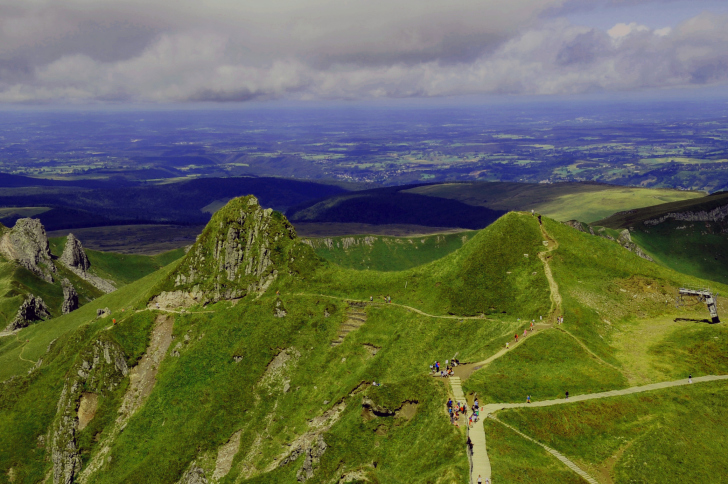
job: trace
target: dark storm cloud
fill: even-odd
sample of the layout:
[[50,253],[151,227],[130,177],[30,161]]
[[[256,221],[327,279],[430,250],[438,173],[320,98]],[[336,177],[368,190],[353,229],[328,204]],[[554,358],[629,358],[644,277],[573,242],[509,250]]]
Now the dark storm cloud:
[[622,0],[399,0],[340,1],[334,0],[203,1],[79,0],[27,0],[23,2],[0,0],[0,102],[111,101],[183,102],[188,101],[239,102],[280,98],[323,99],[435,96],[485,93],[554,94],[714,84],[728,82],[728,18],[705,13],[672,28],[653,30],[637,24],[618,24],[607,32],[571,24],[553,12],[618,3]]

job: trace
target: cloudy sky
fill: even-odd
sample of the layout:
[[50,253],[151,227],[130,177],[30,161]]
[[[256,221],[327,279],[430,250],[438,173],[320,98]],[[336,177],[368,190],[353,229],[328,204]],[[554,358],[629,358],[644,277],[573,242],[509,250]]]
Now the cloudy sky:
[[728,1],[700,0],[172,0],[0,0],[0,103],[144,103],[235,102],[277,100],[318,100],[402,98],[436,98],[467,95],[568,95],[687,88],[697,91],[728,85]]

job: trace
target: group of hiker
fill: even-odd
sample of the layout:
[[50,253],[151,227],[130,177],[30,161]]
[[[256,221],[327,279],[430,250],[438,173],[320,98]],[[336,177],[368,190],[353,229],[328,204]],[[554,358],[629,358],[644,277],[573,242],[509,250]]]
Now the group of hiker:
[[468,418],[468,427],[473,427],[471,426],[479,420],[479,403],[477,398],[475,399],[471,409],[471,413],[468,417],[468,407],[466,402],[453,402],[452,398],[449,398],[447,404],[448,413],[452,424],[459,427],[460,415],[464,416]]
[[451,360],[445,360],[445,365],[444,369],[441,369],[440,361],[435,361],[430,367],[431,375],[436,376],[439,374],[440,377],[447,377],[452,376],[453,372],[453,368],[459,365],[461,363],[455,357]]
[[[388,296],[384,296],[384,299],[385,303],[391,303],[391,296],[387,295]],[[370,302],[373,302],[374,296],[370,296]]]

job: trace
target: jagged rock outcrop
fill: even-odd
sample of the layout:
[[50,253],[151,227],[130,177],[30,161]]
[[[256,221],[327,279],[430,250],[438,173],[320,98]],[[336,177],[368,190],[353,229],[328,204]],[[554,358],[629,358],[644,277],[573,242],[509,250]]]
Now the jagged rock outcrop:
[[0,253],[9,260],[14,261],[48,282],[53,282],[53,274],[57,271],[52,261],[47,235],[43,226],[38,219],[25,218],[17,220],[15,226],[10,230],[4,233],[0,241]]
[[254,196],[234,198],[222,209],[216,212],[201,235],[184,258],[173,275],[170,287],[151,300],[151,306],[160,308],[181,307],[224,300],[238,299],[250,294],[262,294],[282,274],[300,274],[303,262],[317,262],[318,258],[310,248],[298,240],[294,228],[283,215],[270,209],[263,209]]
[[197,466],[195,462],[193,462],[188,470],[184,473],[182,477],[178,482],[178,484],[207,484],[208,482],[205,472],[201,467]]
[[297,473],[297,478],[298,482],[304,482],[313,477],[315,468],[318,464],[327,447],[322,435],[318,435],[317,439],[314,442],[305,452],[305,456],[304,463]]
[[80,241],[71,233],[69,233],[64,250],[59,260],[71,268],[84,272],[86,272],[90,267],[90,263]]
[[14,330],[26,327],[32,322],[47,319],[51,317],[49,309],[41,298],[30,294],[28,298],[22,303],[14,319],[5,329],[7,331],[14,331]]
[[[347,250],[352,247],[361,247],[365,246],[372,247],[380,238],[372,236],[360,236],[358,237],[342,237],[340,241],[335,243],[338,248],[340,243],[344,250]],[[335,241],[330,238],[324,238],[322,239],[303,239],[302,242],[315,249],[325,247],[329,249],[333,249]]]
[[654,219],[645,220],[643,223],[646,225],[657,225],[669,219],[681,221],[706,222],[719,222],[725,220],[728,216],[728,205],[724,205],[715,208],[709,211],[690,211],[669,213]]
[[79,427],[78,408],[81,397],[84,392],[91,392],[102,395],[114,390],[128,373],[126,358],[122,351],[116,344],[109,341],[97,340],[85,351],[80,355],[79,362],[71,371],[65,383],[58,402],[56,416],[49,432],[50,452],[53,465],[53,484],[72,484],[81,470],[82,461],[76,441],[76,433]]
[[606,231],[604,227],[598,229],[596,233],[593,228],[587,224],[575,220],[571,220],[563,223],[568,226],[585,233],[589,233],[618,243],[626,249],[634,253],[640,257],[651,262],[655,262],[650,256],[643,252],[641,248],[635,243],[631,239],[630,231],[627,228],[622,231],[617,239],[606,233]]
[[283,318],[287,315],[287,311],[285,307],[280,299],[278,299],[275,306],[274,311],[274,316],[279,318]]
[[79,308],[78,294],[73,286],[68,279],[64,278],[62,282],[63,292],[64,299],[62,305],[62,313],[67,314]]
[[75,274],[88,282],[98,289],[106,293],[112,292],[117,289],[112,282],[89,272],[91,265],[80,241],[73,234],[69,233],[63,253],[59,259],[59,261]]
[[576,220],[570,220],[562,223],[582,232],[586,233],[590,233],[591,235],[595,235],[593,228],[587,224]]
[[628,229],[624,229],[620,234],[617,240],[618,243],[628,250],[633,252],[640,257],[649,261],[654,262],[654,261],[649,255],[645,254],[639,246],[632,241],[630,233]]

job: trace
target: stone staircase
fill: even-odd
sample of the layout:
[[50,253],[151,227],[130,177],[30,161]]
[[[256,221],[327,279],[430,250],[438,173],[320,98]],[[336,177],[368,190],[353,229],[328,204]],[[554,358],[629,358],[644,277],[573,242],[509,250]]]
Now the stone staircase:
[[348,334],[364,325],[366,323],[367,315],[363,304],[358,305],[352,304],[351,305],[347,312],[347,320],[340,326],[337,338],[330,345],[334,347],[340,345]]

